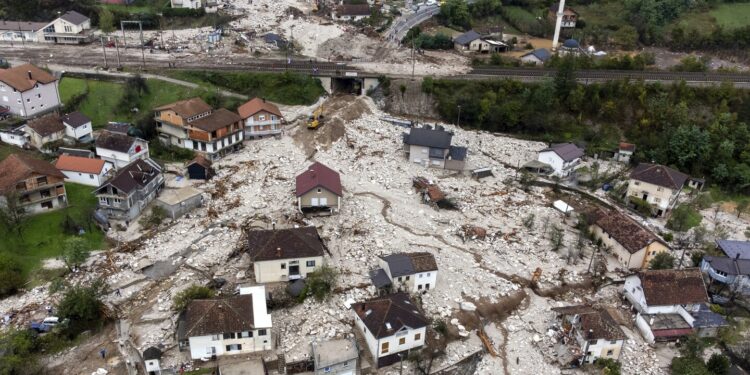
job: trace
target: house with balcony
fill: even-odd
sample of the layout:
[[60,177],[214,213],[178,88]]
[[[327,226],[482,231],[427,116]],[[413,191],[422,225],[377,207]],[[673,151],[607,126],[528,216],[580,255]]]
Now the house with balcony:
[[193,98],[162,106],[154,109],[159,141],[166,145],[190,149],[212,161],[216,160],[228,153],[238,150],[242,146],[243,134],[243,128],[242,119],[237,114],[223,108],[214,110],[200,98]]
[[155,199],[165,184],[161,168],[150,159],[137,159],[124,167],[119,169],[114,176],[94,191],[98,201],[97,206],[99,211],[110,220],[122,221],[127,225],[139,216],[149,203]]
[[130,164],[136,160],[146,160],[150,158],[148,142],[142,139],[119,133],[110,132],[105,130],[100,132],[95,141],[96,156],[114,165],[116,169],[122,168]]
[[255,281],[259,283],[279,282],[302,279],[322,266],[326,248],[315,226],[297,228],[262,230],[251,229],[246,231],[246,241],[243,249],[250,255]]
[[28,121],[25,130],[28,136],[31,145],[41,150],[45,149],[47,144],[62,140],[64,138],[66,128],[63,124],[59,116],[55,113],[51,113]]
[[210,359],[223,356],[245,354],[273,349],[272,331],[272,317],[267,311],[265,286],[240,286],[238,295],[222,298],[193,300],[179,316],[177,326],[177,337],[180,350],[189,350],[190,356],[194,361],[205,357]]
[[237,110],[242,120],[245,127],[244,134],[246,139],[254,139],[281,134],[282,126],[284,119],[282,113],[276,105],[261,98],[254,98],[237,108]]
[[578,168],[584,154],[584,149],[580,148],[572,143],[563,143],[561,144],[552,144],[551,146],[539,151],[537,161],[549,165],[553,170],[552,175],[562,178],[568,177],[572,175],[576,168]]
[[[579,15],[575,10],[569,7],[564,7],[562,14],[561,30],[564,29],[572,29],[576,27],[577,19]],[[549,21],[554,25],[556,24],[557,17],[559,9],[559,4],[555,3],[549,6],[547,17]]]
[[626,339],[627,338],[617,322],[606,308],[596,308],[586,305],[575,305],[552,308],[560,320],[561,330],[561,341],[568,347],[571,358],[580,365],[593,363],[600,358],[611,359],[618,361]]
[[659,253],[672,251],[666,242],[658,236],[625,214],[615,210],[598,210],[593,216],[593,222],[588,228],[595,240],[600,240],[626,269],[647,269],[651,260]]
[[379,257],[378,262],[381,267],[371,273],[371,279],[374,286],[380,290],[391,292],[423,293],[428,291],[436,286],[438,267],[435,258],[431,253],[425,252],[415,252],[413,253],[396,253]]
[[391,365],[408,356],[411,351],[420,350],[425,344],[428,322],[427,318],[423,315],[407,293],[398,293],[375,298],[351,305],[357,333],[364,337],[369,352],[374,360],[377,367],[381,367]]
[[0,69],[0,110],[21,117],[28,118],[53,111],[60,107],[60,101],[58,89],[58,80],[51,74],[31,64],[25,64],[7,69]]
[[640,271],[636,274],[626,277],[623,292],[625,297],[637,312],[636,319],[636,326],[645,340],[650,343],[657,341],[671,341],[701,331],[707,323],[718,319],[711,319],[711,312],[704,307],[709,301],[705,284],[700,269],[696,268],[683,269],[647,270]]
[[409,133],[403,133],[404,150],[409,161],[416,164],[420,164],[426,167],[441,168],[451,170],[464,170],[468,151],[466,147],[455,146],[451,146],[453,133],[445,130],[442,126],[436,125],[434,129],[428,125],[421,128],[411,128]]
[[700,265],[701,271],[709,277],[710,282],[709,286],[718,285],[719,292],[726,287],[731,294],[737,294],[750,296],[750,241],[722,240],[716,240],[717,248],[722,254],[721,256],[715,256],[707,255],[703,257]]
[[70,10],[45,26],[42,30],[43,39],[45,42],[59,44],[80,44],[92,42],[94,37],[90,19],[84,15],[74,11]]
[[640,163],[630,173],[626,196],[629,200],[633,198],[642,200],[653,207],[653,212],[656,217],[661,217],[666,215],[675,205],[681,191],[688,180],[689,176],[674,169],[663,165],[646,163]]
[[0,205],[8,205],[8,199],[16,199],[18,207],[22,209],[27,213],[34,214],[62,208],[67,206],[67,197],[64,182],[65,176],[51,164],[45,161],[31,158],[20,154],[12,154],[0,162]]
[[12,21],[0,20],[0,41],[6,42],[27,43],[34,43],[40,41],[41,31],[47,24],[38,22]]

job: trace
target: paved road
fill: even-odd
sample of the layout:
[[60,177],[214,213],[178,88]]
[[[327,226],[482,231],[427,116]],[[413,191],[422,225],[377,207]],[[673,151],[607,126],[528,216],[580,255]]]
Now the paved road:
[[396,45],[403,39],[408,31],[412,28],[431,18],[439,13],[440,9],[438,5],[428,5],[424,6],[421,6],[417,12],[406,15],[403,15],[394,21],[394,22],[385,35],[386,39],[390,43]]

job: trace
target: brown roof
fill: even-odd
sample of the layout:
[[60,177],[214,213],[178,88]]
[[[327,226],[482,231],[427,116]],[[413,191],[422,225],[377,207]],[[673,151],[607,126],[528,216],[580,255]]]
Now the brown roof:
[[219,334],[227,332],[236,332],[249,331],[255,329],[254,325],[252,295],[239,295],[223,299],[197,300],[191,301],[181,318],[184,325],[184,338]]
[[632,254],[636,253],[650,244],[654,242],[660,242],[666,246],[668,245],[655,234],[642,226],[626,215],[614,210],[607,211],[601,210],[594,214],[594,223]]
[[427,320],[411,301],[409,295],[405,293],[397,293],[378,298],[371,299],[364,302],[352,304],[352,308],[355,313],[364,323],[368,330],[377,338],[381,338],[391,336],[404,327],[415,329],[421,328],[427,326]]
[[6,192],[15,187],[18,182],[23,181],[35,174],[41,175],[52,176],[64,179],[65,175],[58,170],[51,164],[43,160],[35,159],[19,154],[12,154],[0,162],[0,192]]
[[366,3],[362,4],[348,4],[340,5],[337,9],[337,14],[340,16],[346,16],[344,15],[353,16],[370,16],[371,12],[369,4]]
[[65,130],[65,126],[64,126],[60,117],[56,113],[52,113],[39,118],[28,121],[27,126],[33,130],[38,134],[43,137],[45,137]]
[[49,73],[31,64],[25,64],[7,69],[0,69],[0,80],[10,86],[21,92],[24,92],[34,88],[35,84],[39,83],[46,84],[56,81],[57,79]]
[[7,31],[38,31],[45,27],[47,23],[36,22],[18,21],[14,21],[0,20],[0,30]]
[[672,189],[681,189],[689,176],[672,168],[657,164],[641,163],[637,166],[636,166],[630,174],[630,178],[633,179]]
[[113,186],[119,190],[128,194],[138,188],[142,188],[146,186],[160,175],[161,170],[153,164],[142,159],[137,159],[119,170],[114,177],[101,186],[97,191],[101,191],[109,185]]
[[325,251],[324,245],[315,227],[310,226],[308,227],[283,229],[265,230],[248,230],[246,233],[246,251],[250,254],[252,261],[262,261],[282,259],[312,257],[323,256]]
[[438,267],[434,257],[431,253],[425,252],[416,252],[414,253],[396,253],[381,257],[388,265],[389,270],[392,277],[406,276],[429,271],[437,271]]
[[199,154],[189,163],[188,162],[188,166],[193,164],[197,164],[207,169],[211,168],[212,164],[212,162],[203,156]]
[[235,113],[223,108],[221,108],[216,110],[209,115],[192,121],[189,124],[194,127],[207,132],[212,132],[230,125],[241,121],[241,118]]
[[167,110],[172,110],[180,116],[186,118],[210,111],[213,109],[200,98],[197,97],[189,99],[175,102],[155,108],[156,111]]
[[277,106],[269,102],[264,99],[258,98],[254,98],[240,106],[237,110],[239,114],[242,119],[246,119],[250,117],[259,112],[264,111],[269,113],[274,114],[279,117],[283,117],[280,111]]
[[97,159],[65,155],[61,155],[55,163],[56,168],[61,171],[70,171],[93,174],[99,174],[102,170],[105,164],[105,161],[101,159]]
[[636,146],[633,144],[624,142],[620,142],[619,145],[619,150],[632,152],[634,151]]
[[616,340],[625,339],[626,337],[616,321],[606,309],[595,308],[588,305],[573,305],[554,308],[551,309],[561,315],[578,315],[580,318],[580,332],[585,340],[599,339],[612,340]]
[[709,302],[708,297],[702,274],[698,268],[691,268],[679,270],[674,269],[662,270],[647,270],[639,272],[639,277],[641,281],[641,285],[648,305],[653,306],[704,303]]
[[95,146],[101,148],[126,153],[128,152],[133,144],[137,139],[121,133],[110,132],[105,130],[106,131],[101,131],[95,141]]
[[307,170],[296,177],[296,196],[299,197],[305,194],[315,188],[320,186],[339,196],[342,196],[342,187],[339,174],[330,168],[319,162],[314,162]]
[[91,122],[91,119],[86,116],[80,112],[76,111],[71,113],[65,114],[62,118],[63,123],[72,127],[77,128],[81,126]]

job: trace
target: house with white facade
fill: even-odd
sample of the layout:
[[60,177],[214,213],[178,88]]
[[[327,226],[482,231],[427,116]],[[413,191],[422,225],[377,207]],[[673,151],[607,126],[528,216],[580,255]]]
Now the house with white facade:
[[31,144],[38,149],[43,150],[47,148],[46,145],[53,142],[60,141],[65,137],[65,128],[59,116],[55,113],[50,113],[45,115],[28,121],[25,128],[24,128]]
[[104,182],[99,188],[94,191],[98,201],[97,206],[100,213],[108,219],[122,221],[127,225],[139,216],[149,203],[154,200],[164,185],[164,178],[160,166],[150,159],[136,159],[130,164],[117,170],[113,177]]
[[[350,21],[355,22],[360,21],[371,16],[373,9],[368,3],[364,3],[360,4],[343,4],[333,9],[330,14],[331,19],[339,21]],[[379,9],[375,9],[375,11],[379,11]]]
[[424,165],[425,167],[442,168],[452,170],[464,170],[468,151],[467,147],[451,146],[453,133],[445,130],[442,126],[436,125],[434,129],[429,125],[419,128],[411,128],[409,133],[403,133],[404,150],[409,161],[413,163]]
[[539,151],[538,157],[538,161],[546,164],[552,167],[553,171],[552,175],[563,178],[569,177],[579,165],[584,154],[584,150],[571,143],[564,143],[560,144],[554,144],[549,147]]
[[179,8],[198,9],[202,8],[204,6],[205,2],[204,0],[170,0],[170,4],[172,8]]
[[374,285],[380,290],[413,293],[420,293],[428,291],[436,286],[438,267],[435,258],[431,253],[425,252],[416,252],[412,253],[396,253],[385,256],[381,256],[378,261],[380,268],[371,273],[371,279]]
[[23,148],[29,143],[30,138],[26,131],[26,125],[12,127],[0,128],[0,141],[4,143],[12,145]]
[[654,215],[658,217],[665,216],[676,204],[680,193],[688,180],[689,176],[674,169],[663,165],[644,163],[640,163],[630,173],[626,196],[629,199],[633,198],[640,199],[644,201],[652,206]]
[[691,334],[697,330],[695,314],[703,313],[700,306],[709,303],[709,299],[702,275],[698,267],[688,269],[644,270],[626,278],[623,291],[625,297],[637,312],[636,325],[644,338],[648,342],[675,340],[681,337]]
[[312,342],[312,350],[314,365],[315,375],[356,375],[358,370],[359,349],[355,340],[351,338],[338,339],[319,342],[315,341]]
[[382,367],[398,362],[402,357],[406,358],[411,351],[420,349],[424,346],[427,332],[428,320],[411,300],[408,293],[397,293],[352,304],[356,329],[365,339],[369,351],[376,363],[376,367]]
[[627,164],[632,159],[635,152],[636,146],[635,144],[628,143],[624,142],[620,142],[617,150],[614,156],[614,159],[619,162]]
[[41,30],[47,25],[46,23],[19,21],[12,21],[0,20],[0,41],[15,43],[33,43],[41,41]]
[[626,336],[618,324],[607,309],[593,307],[585,305],[577,305],[552,308],[557,314],[561,321],[563,339],[569,346],[572,359],[577,361],[580,365],[592,363],[600,358],[619,360]]
[[271,315],[267,311],[265,287],[261,286],[240,287],[240,294],[226,298],[217,299],[193,300],[181,314],[178,321],[177,336],[180,350],[189,350],[191,358],[195,360],[204,358],[208,359],[221,356],[243,354],[273,349],[273,342],[271,333],[272,323]]
[[46,42],[60,44],[75,44],[88,43],[92,41],[94,36],[91,26],[91,22],[89,18],[75,11],[70,10],[45,26],[42,30],[42,39]]
[[729,293],[750,296],[750,241],[722,240],[716,240],[717,248],[722,252],[722,256],[713,256],[707,255],[703,257],[700,267],[702,272],[708,275],[710,281],[710,285],[718,285],[720,290],[727,286]]
[[340,210],[341,206],[341,200],[343,193],[339,173],[319,162],[315,162],[304,171],[296,177],[295,193],[297,197],[297,206],[299,211],[304,213],[331,214]]
[[593,216],[593,222],[589,227],[589,231],[595,239],[600,241],[619,261],[626,269],[646,269],[653,258],[659,253],[672,251],[666,242],[654,233],[623,213],[616,210],[598,210]]
[[244,134],[246,139],[254,139],[281,134],[282,126],[284,119],[282,113],[276,105],[261,98],[254,98],[238,107],[237,110],[245,126]]
[[150,158],[148,142],[142,139],[129,136],[124,134],[105,131],[101,131],[95,141],[96,154],[100,158],[113,164],[116,169],[122,168],[139,159],[145,160]]
[[250,255],[255,281],[259,283],[280,282],[302,279],[322,266],[325,248],[315,226],[297,228],[262,230],[246,230],[246,236],[245,251]]
[[110,173],[114,168],[113,164],[104,160],[66,155],[61,155],[55,163],[55,167],[66,176],[65,181],[91,186],[98,187],[110,177]]
[[65,126],[65,136],[79,142],[89,142],[93,141],[93,128],[91,119],[76,110],[75,112],[66,114],[61,117],[63,125]]
[[58,80],[48,72],[30,64],[25,64],[6,69],[0,69],[0,108],[6,108],[8,113],[21,117],[29,118],[52,111],[60,107],[60,101],[58,89]]
[[526,53],[520,56],[521,62],[525,65],[543,65],[550,59],[552,55],[548,49],[543,48],[539,48]]

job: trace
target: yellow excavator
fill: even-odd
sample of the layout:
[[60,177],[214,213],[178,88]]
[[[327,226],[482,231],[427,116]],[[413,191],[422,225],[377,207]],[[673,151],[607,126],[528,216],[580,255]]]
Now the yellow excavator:
[[316,109],[309,118],[307,124],[308,129],[317,129],[319,126],[324,124],[323,106],[322,105]]

